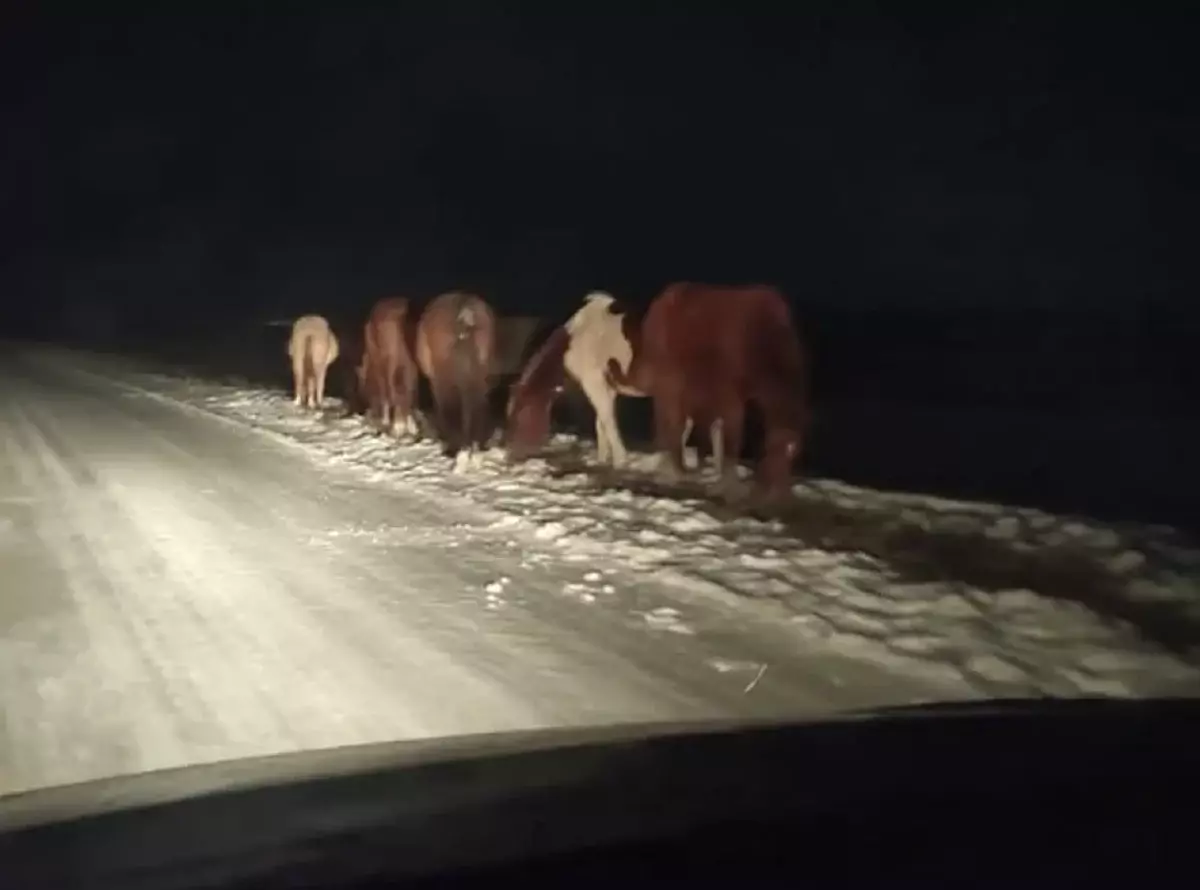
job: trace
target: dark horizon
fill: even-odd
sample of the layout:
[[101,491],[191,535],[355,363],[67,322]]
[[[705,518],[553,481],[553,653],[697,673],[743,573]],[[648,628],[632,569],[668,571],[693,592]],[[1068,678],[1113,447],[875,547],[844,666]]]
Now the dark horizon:
[[1093,311],[1130,302],[1169,304],[1196,284],[1182,238],[1195,171],[1185,162],[1197,120],[1189,105],[1185,28],[1167,18],[1052,13],[991,15],[813,13],[788,19],[765,16],[521,16],[461,1],[420,16],[374,11],[207,16],[30,14],[8,29],[8,75],[4,204],[10,247],[5,270],[15,302],[59,300],[94,282],[88,299],[117,308],[158,303],[166,289],[248,307],[294,309],[460,285],[488,290],[504,308],[570,308],[582,289],[605,288],[644,300],[670,279],[772,281],[804,306],[835,309],[1012,307]]

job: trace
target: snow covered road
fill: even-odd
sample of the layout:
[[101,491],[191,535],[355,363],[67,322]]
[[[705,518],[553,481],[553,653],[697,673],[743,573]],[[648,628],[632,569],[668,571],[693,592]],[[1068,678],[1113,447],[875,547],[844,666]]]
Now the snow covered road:
[[[530,558],[533,540],[480,519],[462,504],[421,489],[376,484],[353,468],[332,466],[271,434],[112,379],[58,353],[26,348],[0,359],[0,715],[0,796],[26,789],[212,760],[365,742],[545,726],[753,715],[810,714],[858,706],[971,696],[965,683],[902,676],[867,661],[797,648],[794,637],[765,621],[692,602],[692,628],[675,633],[644,616],[670,616],[676,592],[617,563],[600,569],[551,554]],[[590,610],[562,591],[573,586],[607,605]]]

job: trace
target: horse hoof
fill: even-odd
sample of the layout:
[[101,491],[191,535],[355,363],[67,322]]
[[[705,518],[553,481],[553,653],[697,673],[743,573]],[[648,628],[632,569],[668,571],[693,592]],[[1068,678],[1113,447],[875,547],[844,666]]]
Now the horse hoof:
[[794,500],[791,489],[766,491],[760,489],[753,492],[750,498],[751,506],[757,511],[769,515],[776,514],[786,509]]
[[655,475],[660,482],[667,485],[678,485],[685,481],[686,476],[682,470],[674,467],[664,467],[658,469]]
[[714,486],[714,491],[719,498],[730,504],[737,504],[746,502],[750,496],[749,488],[736,478],[719,477]]

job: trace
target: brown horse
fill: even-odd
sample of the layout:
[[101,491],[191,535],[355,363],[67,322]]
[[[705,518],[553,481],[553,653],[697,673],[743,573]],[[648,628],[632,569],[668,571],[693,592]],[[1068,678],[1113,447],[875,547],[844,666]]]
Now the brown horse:
[[364,346],[361,325],[356,324],[345,327],[339,335],[340,351],[340,360],[338,366],[339,391],[343,394],[345,416],[361,415],[367,412],[369,406],[366,402],[360,373],[364,359]]
[[364,349],[358,372],[360,389],[373,417],[377,419],[383,430],[396,435],[418,436],[418,426],[414,415],[418,380],[417,366],[409,347],[410,303],[406,298],[393,297],[379,300],[373,307],[364,326]]
[[624,374],[618,362],[609,362],[608,370],[616,385],[648,393],[654,400],[656,447],[665,455],[674,474],[683,473],[682,437],[690,422],[712,428],[714,455],[727,483],[736,480],[736,465],[742,446],[747,402],[754,402],[762,412],[766,438],[756,474],[758,485],[772,498],[790,492],[791,468],[799,456],[808,423],[808,389],[806,357],[783,295],[774,287],[760,285],[734,286],[675,283],[667,287],[648,307],[629,372]]
[[475,295],[461,292],[450,292],[435,298],[421,315],[416,334],[416,358],[421,371],[429,380],[435,405],[437,424],[448,454],[455,457],[456,469],[461,469],[486,446],[488,437],[488,397],[495,345],[496,319],[493,311],[483,299]]

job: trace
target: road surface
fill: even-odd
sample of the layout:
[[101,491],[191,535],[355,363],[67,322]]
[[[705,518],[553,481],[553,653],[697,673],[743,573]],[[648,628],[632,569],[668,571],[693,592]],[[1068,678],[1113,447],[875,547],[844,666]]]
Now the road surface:
[[[548,564],[531,574],[511,543],[471,530],[471,517],[424,494],[398,492],[325,467],[262,432],[139,391],[51,351],[10,348],[0,364],[0,572],[0,713],[0,793],[214,760],[367,742],[535,727],[638,721],[818,713],[881,703],[898,703],[937,694],[863,663],[790,651],[791,641],[741,620],[715,618],[695,637],[656,633],[615,608],[587,610],[560,596],[564,580],[579,575],[579,566]],[[769,666],[751,687],[744,672],[714,670],[714,654]],[[653,599],[653,585],[618,576],[612,580]],[[486,588],[506,577],[503,602],[490,602]]]

